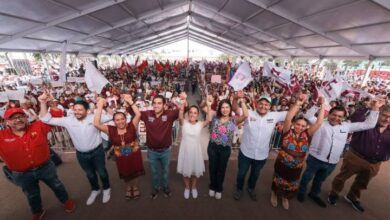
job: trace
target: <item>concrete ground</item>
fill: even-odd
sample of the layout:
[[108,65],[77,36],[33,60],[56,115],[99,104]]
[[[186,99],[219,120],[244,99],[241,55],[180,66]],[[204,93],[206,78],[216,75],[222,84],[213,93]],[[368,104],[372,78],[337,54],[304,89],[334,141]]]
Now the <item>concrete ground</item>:
[[[251,201],[247,193],[240,201],[236,201],[232,198],[237,170],[237,160],[230,160],[226,174],[224,186],[225,187],[222,200],[218,200],[208,197],[208,172],[200,178],[198,188],[200,194],[198,199],[184,200],[183,195],[184,189],[181,176],[176,173],[176,162],[172,161],[170,169],[170,185],[173,194],[171,198],[165,198],[161,193],[156,200],[152,200],[148,197],[151,190],[151,179],[148,165],[145,161],[146,175],[140,178],[140,186],[142,197],[135,201],[125,201],[124,196],[124,183],[118,178],[115,162],[109,161],[107,165],[112,187],[112,197],[110,202],[103,205],[100,198],[91,206],[85,205],[90,189],[86,178],[77,161],[73,160],[58,167],[58,175],[65,185],[70,195],[77,202],[77,208],[75,212],[69,214],[64,212],[61,205],[49,188],[45,184],[41,183],[41,193],[44,207],[47,211],[45,219],[64,220],[95,219],[93,220],[136,219],[231,219],[237,220],[242,219],[297,219],[322,219],[326,220],[333,219],[353,219],[382,220],[389,219],[390,209],[390,204],[387,200],[390,196],[389,184],[390,180],[390,163],[384,163],[379,174],[371,183],[367,191],[363,193],[362,202],[367,211],[363,214],[356,212],[348,203],[341,199],[336,207],[320,208],[308,199],[303,204],[294,199],[290,203],[290,210],[286,211],[280,206],[274,209],[269,202],[274,160],[269,160],[261,173],[256,190],[258,197],[258,202]],[[29,208],[25,197],[20,189],[7,181],[4,176],[0,174],[0,220],[22,220],[30,218]],[[329,179],[325,182],[321,196],[325,199],[333,176],[337,173],[338,168]],[[350,186],[351,181],[347,181],[346,188]]]
[[[307,198],[303,204],[294,199],[290,203],[290,210],[286,211],[282,207],[279,200],[279,208],[273,208],[269,202],[274,160],[274,155],[270,157],[262,171],[257,185],[256,192],[258,196],[258,202],[251,201],[246,193],[240,201],[236,201],[232,198],[237,170],[236,152],[233,152],[226,173],[223,196],[222,200],[217,200],[208,196],[208,165],[206,160],[206,174],[200,178],[198,186],[199,198],[186,200],[182,197],[184,188],[181,176],[176,173],[178,146],[174,146],[170,168],[170,186],[173,194],[171,198],[165,198],[161,193],[155,201],[148,198],[151,191],[151,179],[148,164],[145,159],[146,175],[140,178],[139,184],[142,195],[138,200],[127,201],[124,197],[124,183],[119,179],[114,161],[108,161],[107,166],[112,187],[112,197],[110,202],[103,205],[100,196],[92,206],[86,206],[85,203],[90,191],[89,185],[85,175],[75,158],[68,155],[67,160],[64,164],[58,167],[58,174],[72,198],[76,201],[77,208],[74,213],[65,213],[52,192],[45,184],[41,183],[41,193],[44,207],[46,211],[45,220],[85,220],[90,219],[97,220],[138,219],[158,219],[162,220],[181,219],[219,219],[250,220],[254,219],[307,220],[315,219],[320,220],[338,219],[349,220],[361,219],[374,220],[388,220],[390,213],[390,204],[387,200],[390,196],[390,163],[384,163],[377,177],[373,179],[368,188],[362,195],[362,203],[366,210],[363,214],[357,212],[345,201],[341,198],[336,207],[320,208]],[[0,173],[0,220],[20,220],[31,219],[29,208],[25,197],[21,189],[7,181],[4,176]],[[341,162],[338,167],[326,181],[323,186],[322,198],[326,198],[332,179],[338,172]],[[206,129],[202,140],[204,153],[208,140],[207,130]],[[347,182],[342,195],[344,195],[351,184],[352,179]],[[190,97],[190,103],[195,101],[194,97]]]

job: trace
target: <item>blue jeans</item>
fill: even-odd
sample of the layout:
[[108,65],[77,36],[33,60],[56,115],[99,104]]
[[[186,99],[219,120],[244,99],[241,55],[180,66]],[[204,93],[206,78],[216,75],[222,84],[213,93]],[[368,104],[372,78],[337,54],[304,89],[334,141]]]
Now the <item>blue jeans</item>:
[[216,143],[209,142],[208,148],[207,150],[209,158],[209,170],[210,180],[209,189],[218,192],[222,192],[223,190],[223,184],[226,170],[228,161],[231,153],[231,147],[229,146],[223,146],[215,144]]
[[154,189],[160,189],[160,188],[164,189],[168,188],[169,180],[168,182],[169,174],[169,168],[171,152],[171,148],[165,150],[160,152],[149,149],[148,152],[147,156],[149,161],[151,173],[152,181],[152,185]]
[[99,175],[104,190],[110,188],[109,178],[105,165],[105,156],[103,147],[100,145],[95,149],[89,152],[85,152],[85,153],[77,151],[76,155],[80,165],[84,171],[85,171],[90,184],[92,189],[96,191],[100,189],[100,188],[97,175]]
[[257,160],[246,157],[240,150],[238,157],[238,172],[237,176],[236,183],[237,190],[243,190],[244,183],[245,179],[245,177],[250,167],[251,168],[250,177],[249,175],[248,184],[248,189],[252,191],[254,190],[261,170],[265,164],[267,159],[263,160]]
[[310,155],[309,155],[306,161],[306,168],[303,174],[302,178],[300,182],[299,191],[300,194],[305,194],[307,190],[307,186],[309,182],[313,179],[312,185],[311,189],[310,194],[318,196],[321,191],[321,188],[322,184],[325,180],[332,172],[335,168],[337,164],[332,164],[325,162],[319,160]]
[[55,165],[52,161],[48,161],[45,165],[39,168],[35,169],[25,172],[12,172],[12,177],[14,181],[23,191],[26,196],[32,212],[34,215],[42,211],[42,203],[40,193],[39,181],[43,181],[47,185],[53,190],[57,198],[63,203],[68,200],[68,195],[66,190],[62,182],[58,178],[56,171]]

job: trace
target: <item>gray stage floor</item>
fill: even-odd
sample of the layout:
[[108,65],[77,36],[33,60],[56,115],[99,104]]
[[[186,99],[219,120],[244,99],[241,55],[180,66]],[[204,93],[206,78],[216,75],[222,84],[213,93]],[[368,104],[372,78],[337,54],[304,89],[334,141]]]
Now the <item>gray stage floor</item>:
[[[47,211],[45,219],[61,220],[80,219],[109,220],[120,219],[234,219],[284,219],[306,219],[322,219],[326,220],[333,219],[389,219],[390,209],[390,204],[387,200],[390,196],[389,184],[390,180],[390,163],[383,164],[380,173],[371,183],[368,190],[363,195],[362,201],[366,208],[366,212],[362,214],[356,212],[345,200],[340,200],[336,207],[320,208],[308,199],[302,204],[295,199],[291,201],[290,210],[287,211],[280,207],[274,209],[269,202],[272,173],[274,160],[269,160],[262,171],[257,187],[258,201],[254,202],[245,194],[241,201],[235,201],[232,197],[237,169],[237,160],[230,160],[224,185],[225,189],[222,200],[218,200],[208,197],[208,172],[200,179],[198,189],[200,193],[199,199],[183,199],[183,185],[181,176],[176,173],[176,161],[171,161],[170,184],[173,193],[172,198],[164,198],[161,194],[155,201],[149,198],[151,184],[148,165],[145,161],[146,175],[140,178],[140,185],[142,196],[138,201],[125,201],[124,196],[124,185],[118,176],[114,162],[109,161],[107,165],[112,186],[112,200],[103,206],[100,196],[93,206],[86,206],[85,202],[90,190],[86,178],[77,161],[72,160],[58,167],[58,171],[60,178],[64,183],[70,195],[77,202],[77,210],[70,214],[64,212],[61,205],[47,186],[41,183],[41,191],[44,207]],[[27,202],[21,190],[7,181],[1,173],[0,178],[0,220],[22,220],[31,218]],[[338,170],[325,182],[322,197],[325,198],[333,177]],[[350,186],[350,181],[345,185]]]
[[[45,220],[82,220],[151,219],[169,220],[174,219],[216,219],[221,220],[229,219],[240,220],[265,219],[322,220],[336,220],[340,219],[347,220],[364,219],[371,220],[378,219],[382,220],[389,219],[390,211],[390,202],[386,199],[390,199],[390,163],[384,163],[377,177],[370,183],[369,189],[362,194],[362,203],[366,209],[365,213],[361,214],[353,210],[351,206],[341,198],[336,207],[320,208],[308,199],[303,204],[294,199],[290,204],[290,210],[286,211],[280,206],[274,209],[269,202],[274,160],[270,159],[263,169],[256,190],[258,197],[258,202],[252,202],[246,193],[240,201],[236,201],[232,198],[237,170],[236,152],[233,153],[229,162],[224,185],[225,189],[222,200],[218,200],[208,197],[208,174],[206,161],[206,172],[199,182],[199,198],[186,200],[182,197],[184,188],[181,176],[176,173],[176,163],[178,148],[176,145],[173,150],[170,174],[170,185],[173,192],[172,198],[164,198],[161,194],[156,200],[151,200],[149,196],[151,189],[151,182],[148,164],[145,161],[146,175],[140,178],[140,186],[142,197],[136,201],[125,201],[124,196],[124,185],[118,176],[114,161],[108,161],[107,165],[112,187],[112,199],[108,204],[102,205],[100,196],[94,205],[86,207],[85,203],[90,191],[88,182],[77,161],[72,156],[68,156],[69,160],[58,168],[59,177],[64,183],[70,195],[77,202],[77,210],[70,214],[64,212],[61,205],[47,186],[41,183],[41,193],[44,207],[47,211]],[[21,190],[7,181],[4,176],[0,173],[0,220],[20,220],[31,219],[29,208],[25,197]],[[322,197],[325,199],[334,175],[338,172],[338,167],[332,176],[328,178],[323,187]],[[204,158],[207,159],[206,149],[208,140],[208,132],[205,128],[203,132],[202,145]],[[200,96],[189,96],[190,105],[196,103]],[[346,189],[351,185],[351,179],[346,183]]]

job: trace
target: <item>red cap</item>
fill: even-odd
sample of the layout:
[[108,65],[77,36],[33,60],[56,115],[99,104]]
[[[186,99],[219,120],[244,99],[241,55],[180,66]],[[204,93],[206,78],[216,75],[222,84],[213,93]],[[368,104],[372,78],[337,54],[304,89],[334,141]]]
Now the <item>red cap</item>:
[[7,120],[14,114],[19,113],[24,114],[25,116],[25,112],[20,108],[11,108],[7,110],[6,110],[4,114],[4,119]]

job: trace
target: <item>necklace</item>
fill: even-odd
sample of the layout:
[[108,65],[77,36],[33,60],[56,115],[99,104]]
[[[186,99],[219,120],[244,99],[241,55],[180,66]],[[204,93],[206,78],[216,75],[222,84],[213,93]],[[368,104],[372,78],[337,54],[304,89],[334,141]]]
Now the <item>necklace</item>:
[[123,134],[119,134],[119,130],[117,130],[119,136],[121,140],[121,146],[125,146],[125,139],[124,135],[126,134],[126,129],[125,132]]
[[125,145],[124,134],[120,135],[119,134],[121,141],[121,145],[124,146]]

